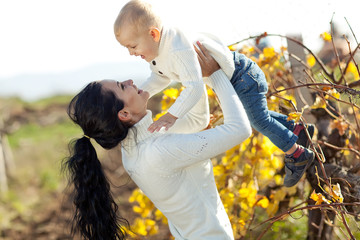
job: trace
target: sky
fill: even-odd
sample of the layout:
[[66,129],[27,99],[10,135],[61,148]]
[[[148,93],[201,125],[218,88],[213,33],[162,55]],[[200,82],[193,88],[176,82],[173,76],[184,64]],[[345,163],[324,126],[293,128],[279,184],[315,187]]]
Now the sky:
[[[121,47],[114,37],[113,30],[113,23],[121,7],[128,1],[116,0],[14,0],[8,1],[2,0],[0,4],[0,95],[15,94],[22,96],[25,92],[36,91],[36,86],[40,89],[40,85],[46,83],[33,80],[30,76],[47,76],[47,85],[60,89],[63,81],[67,88],[77,91],[80,85],[74,82],[80,82],[81,86],[90,81],[109,77],[130,78],[142,72],[145,77],[149,72],[146,62],[134,56],[130,56],[125,48]],[[343,33],[349,34],[350,30],[344,18],[345,16],[355,33],[360,33],[360,17],[357,0],[303,0],[299,1],[279,0],[258,0],[254,1],[234,0],[148,0],[160,13],[164,22],[192,31],[207,32],[217,35],[228,45],[253,35],[264,32],[280,34],[290,34],[301,33],[305,44],[312,49],[318,49],[321,45],[320,34],[329,30],[332,17]],[[99,70],[92,74],[93,78],[83,71],[97,65]],[[60,75],[65,76],[69,81],[61,80]],[[133,63],[134,68],[128,67],[126,63]],[[70,76],[72,72],[78,74]],[[55,89],[50,93],[56,93]],[[109,66],[103,68],[99,66]]]

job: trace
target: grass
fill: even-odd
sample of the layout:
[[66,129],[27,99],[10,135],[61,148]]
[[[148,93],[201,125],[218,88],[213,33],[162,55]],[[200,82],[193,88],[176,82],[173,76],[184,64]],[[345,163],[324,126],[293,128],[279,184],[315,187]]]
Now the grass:
[[58,95],[47,98],[41,99],[31,103],[31,106],[37,108],[44,108],[55,104],[60,105],[66,105],[69,103],[73,96],[65,95]]

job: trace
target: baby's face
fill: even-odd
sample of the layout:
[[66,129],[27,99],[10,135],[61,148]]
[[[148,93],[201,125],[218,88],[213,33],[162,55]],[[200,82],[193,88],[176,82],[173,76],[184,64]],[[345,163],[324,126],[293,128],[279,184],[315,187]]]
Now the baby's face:
[[117,39],[122,46],[126,47],[131,55],[139,56],[143,59],[149,62],[158,56],[158,50],[159,42],[155,40],[151,33],[151,30],[144,30],[136,31],[135,27],[126,26],[121,28],[121,31],[119,31],[119,35],[117,35]]

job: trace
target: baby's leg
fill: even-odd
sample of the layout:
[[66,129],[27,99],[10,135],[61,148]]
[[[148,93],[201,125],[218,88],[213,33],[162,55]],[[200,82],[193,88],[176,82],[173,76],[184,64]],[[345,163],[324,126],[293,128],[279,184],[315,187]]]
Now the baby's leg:
[[262,71],[254,62],[239,55],[237,60],[235,57],[235,60],[236,69],[232,78],[231,82],[240,99],[243,104],[251,124],[255,129],[267,137],[279,148],[284,152],[287,153],[285,157],[285,170],[286,174],[284,180],[284,185],[288,187],[294,186],[301,178],[306,170],[311,164],[314,159],[315,155],[312,151],[296,144],[298,138],[293,131],[297,131],[293,121],[287,121],[287,117],[285,115],[268,110],[266,97],[265,95],[267,91],[267,84],[264,73]]
[[290,131],[294,131],[295,126],[295,122],[292,120],[288,121],[287,118],[289,117],[285,115],[274,111],[269,110],[269,115],[275,119],[280,123],[290,130]]
[[[286,126],[270,115],[269,111],[267,107],[267,103],[265,95],[254,94],[250,95],[242,96],[241,99],[251,124],[253,128],[269,138],[274,144],[284,152],[289,151],[294,145],[296,143],[297,137],[291,130],[289,130],[290,125]],[[282,123],[286,123],[285,121]]]
[[234,76],[231,81],[240,99],[243,104],[251,124],[253,128],[269,138],[275,145],[285,152],[291,149],[296,142],[297,136],[292,132],[291,125],[293,122],[286,123],[286,116],[278,113],[268,111],[266,96],[265,95],[267,91],[267,84],[264,73],[262,71],[256,64],[252,64],[252,66],[244,73],[238,76]]
[[[287,116],[277,112],[271,111],[269,111],[269,114],[279,122],[291,131],[296,135],[298,136],[298,139],[296,143],[306,148],[308,148],[311,142],[311,140],[314,134],[315,128],[316,127],[312,124],[308,124],[304,127],[303,123],[296,123],[292,120],[288,121],[287,119],[288,117]],[[310,138],[310,140],[308,137],[306,131],[308,131]]]

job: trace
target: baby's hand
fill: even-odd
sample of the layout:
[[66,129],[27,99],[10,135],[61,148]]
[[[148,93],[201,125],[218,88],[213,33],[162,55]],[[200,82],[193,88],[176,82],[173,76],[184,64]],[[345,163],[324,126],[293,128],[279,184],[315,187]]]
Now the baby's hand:
[[157,121],[150,125],[150,126],[148,129],[148,131],[152,133],[155,131],[157,131],[157,132],[163,127],[165,127],[165,130],[168,130],[174,124],[177,119],[178,118],[174,116],[169,113],[166,113],[166,114],[160,117]]

